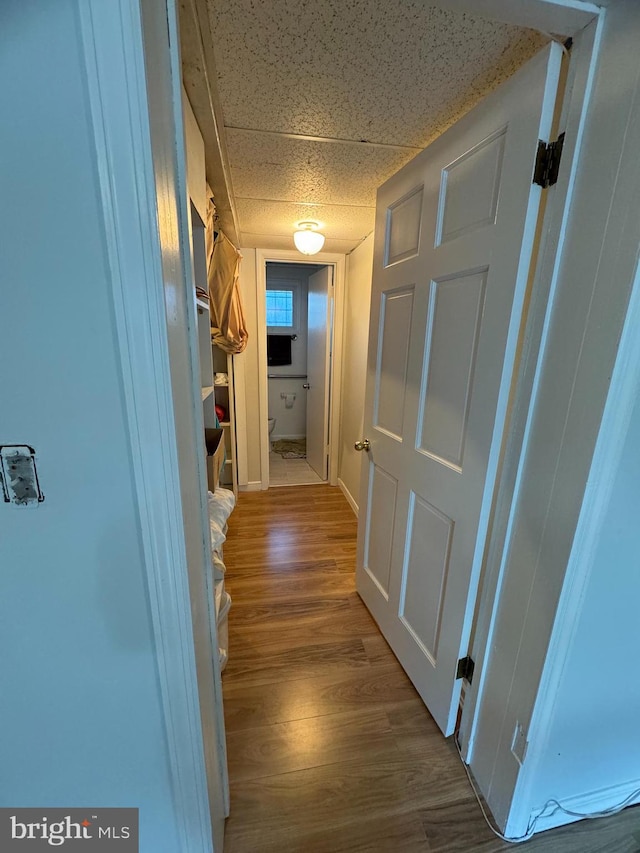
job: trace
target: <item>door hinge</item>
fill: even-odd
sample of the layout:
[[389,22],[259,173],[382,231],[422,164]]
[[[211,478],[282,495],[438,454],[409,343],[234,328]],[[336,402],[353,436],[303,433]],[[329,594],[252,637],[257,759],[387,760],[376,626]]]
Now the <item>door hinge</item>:
[[543,188],[547,188],[553,185],[557,182],[565,135],[563,132],[555,142],[546,143],[539,139],[533,178],[533,183]]
[[457,668],[456,679],[465,679],[470,684],[472,683],[473,673],[474,673],[475,663],[471,657],[468,655],[465,657],[458,660]]

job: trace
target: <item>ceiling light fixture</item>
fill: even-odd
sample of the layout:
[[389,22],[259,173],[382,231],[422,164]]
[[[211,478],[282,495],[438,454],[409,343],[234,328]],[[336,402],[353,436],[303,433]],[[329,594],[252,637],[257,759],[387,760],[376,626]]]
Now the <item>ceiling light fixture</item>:
[[299,222],[293,236],[294,242],[297,250],[306,255],[312,255],[317,253],[322,249],[326,237],[317,231],[319,225],[318,221],[308,220]]

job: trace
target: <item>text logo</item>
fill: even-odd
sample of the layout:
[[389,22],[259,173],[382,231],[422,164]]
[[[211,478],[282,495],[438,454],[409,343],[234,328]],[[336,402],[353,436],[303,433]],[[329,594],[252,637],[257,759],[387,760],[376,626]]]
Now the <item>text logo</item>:
[[0,850],[14,853],[40,853],[57,849],[79,853],[134,853],[139,853],[138,808],[91,808],[87,809],[33,808],[0,808]]

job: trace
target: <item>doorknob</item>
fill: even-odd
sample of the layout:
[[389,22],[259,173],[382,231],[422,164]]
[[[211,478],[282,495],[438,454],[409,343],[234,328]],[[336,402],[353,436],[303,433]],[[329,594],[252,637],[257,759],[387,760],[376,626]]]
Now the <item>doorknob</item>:
[[363,450],[368,452],[370,448],[370,441],[366,438],[362,440],[355,442],[354,446],[356,451],[363,451]]
[[310,384],[308,383],[303,383],[303,389],[309,390],[308,389],[310,388]]

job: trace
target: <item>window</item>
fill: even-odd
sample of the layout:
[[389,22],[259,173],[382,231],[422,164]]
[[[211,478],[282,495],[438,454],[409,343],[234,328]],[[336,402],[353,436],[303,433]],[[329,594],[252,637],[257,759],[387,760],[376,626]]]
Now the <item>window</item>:
[[266,322],[268,334],[294,334],[300,332],[301,313],[303,309],[301,305],[302,294],[300,288],[300,281],[281,278],[272,278],[267,285],[266,294]]
[[294,294],[292,289],[269,289],[266,293],[266,322],[268,327],[286,328],[288,329],[294,327]]

